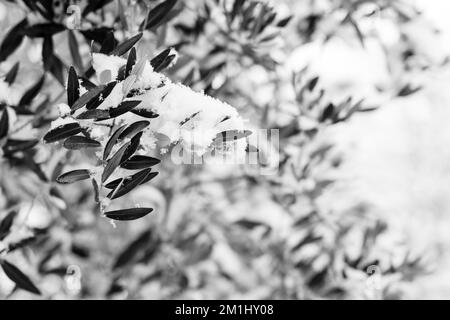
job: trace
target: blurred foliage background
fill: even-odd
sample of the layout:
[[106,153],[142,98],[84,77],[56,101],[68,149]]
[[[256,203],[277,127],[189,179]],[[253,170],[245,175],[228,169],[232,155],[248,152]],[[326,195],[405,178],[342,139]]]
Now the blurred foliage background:
[[[6,76],[0,82],[0,104],[13,106],[45,74],[45,80],[32,98],[9,117],[10,130],[2,141],[3,155],[0,165],[0,259],[19,268],[41,292],[41,296],[17,287],[5,268],[0,273],[0,297],[11,299],[29,298],[64,299],[354,299],[449,298],[448,267],[448,183],[447,146],[450,136],[446,123],[449,115],[447,108],[448,61],[450,29],[445,17],[446,1],[322,0],[294,0],[274,1],[252,0],[154,1],[119,0],[109,1],[0,1],[0,75],[10,74],[16,63],[20,63],[15,81],[9,86]],[[90,50],[98,50],[111,31],[118,42],[137,33],[143,20],[148,23],[137,50],[151,58],[170,46],[177,50],[180,58],[165,72],[170,78],[232,104],[249,122],[250,128],[279,129],[279,158],[262,164],[260,168],[209,163],[202,165],[174,165],[168,155],[161,155],[160,176],[150,185],[142,186],[122,199],[124,204],[155,207],[155,211],[142,219],[113,226],[99,214],[90,182],[61,187],[53,181],[62,168],[87,160],[59,147],[31,141],[42,138],[50,121],[59,116],[55,104],[66,101],[64,85],[69,65],[89,77]],[[15,151],[10,139],[30,141],[32,147]],[[80,25],[73,29],[75,11],[67,10],[72,4],[81,7]],[[11,40],[11,30],[27,17],[27,26]],[[273,175],[260,174],[264,167],[278,168]],[[14,40],[17,46],[6,55]],[[260,149],[262,158],[269,151]]]

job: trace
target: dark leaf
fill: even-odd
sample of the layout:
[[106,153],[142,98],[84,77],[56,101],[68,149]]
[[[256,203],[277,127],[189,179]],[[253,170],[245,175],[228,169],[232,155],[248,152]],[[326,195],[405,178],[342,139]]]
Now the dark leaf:
[[108,33],[114,30],[113,28],[105,27],[100,27],[98,28],[91,29],[85,30],[80,30],[84,37],[90,41],[95,41],[99,43],[102,43]]
[[142,32],[126,40],[121,43],[112,51],[109,53],[112,55],[120,56],[126,53],[127,52],[139,41],[143,34],[142,35]]
[[128,56],[125,72],[125,78],[129,76],[136,62],[137,57],[135,48],[132,48]]
[[241,9],[245,1],[246,0],[235,0],[233,4],[233,7],[230,16],[230,22],[233,22],[237,14]]
[[23,40],[23,29],[27,26],[28,22],[26,18],[24,18],[9,31],[6,35],[0,47],[0,62],[1,62],[7,59],[21,44]]
[[137,261],[143,255],[146,248],[149,244],[154,243],[154,240],[152,243],[152,233],[149,229],[140,235],[125,248],[117,258],[113,266],[113,269],[117,269],[122,267],[134,261]]
[[102,43],[99,53],[106,54],[107,54],[113,51],[117,44],[117,42],[115,38],[114,39],[114,34],[112,31],[108,33],[105,39]]
[[92,183],[94,190],[94,199],[97,204],[98,202],[99,204],[100,200],[99,186],[96,180],[94,179],[92,179]]
[[110,211],[104,213],[106,217],[107,217],[114,220],[124,221],[135,220],[143,217],[153,211],[153,208],[129,208],[131,209],[126,209]]
[[5,260],[0,260],[0,264],[2,268],[9,279],[10,278],[17,286],[17,287],[35,294],[40,295],[41,293],[40,291],[26,275],[20,270],[17,267],[10,263]]
[[92,110],[88,110],[80,114],[75,118],[80,119],[86,119],[103,120],[108,119],[110,118],[109,111],[107,110],[98,109],[94,109]]
[[144,169],[155,165],[161,162],[159,161],[161,160],[152,157],[140,155],[135,155],[130,158],[121,165],[121,167],[130,170],[135,170]]
[[113,108],[109,109],[109,114],[111,118],[114,118],[126,113],[126,112],[130,111],[142,102],[140,101],[126,100],[128,101],[124,101],[121,103],[115,108]]
[[8,139],[6,143],[3,148],[5,154],[8,155],[15,153],[13,152],[24,151],[30,149],[37,145],[39,141],[34,139],[35,140],[22,140]]
[[279,21],[277,24],[278,27],[284,27],[289,23],[293,16],[289,16]]
[[145,169],[131,176],[131,179],[124,179],[122,183],[118,183],[120,184],[108,194],[107,197],[112,200],[120,197],[128,193],[141,184],[146,182],[149,175],[154,174],[156,173],[151,172],[151,168],[148,169]]
[[125,152],[131,143],[132,142],[128,142],[122,146],[111,158],[112,159],[108,160],[106,165],[103,171],[102,178],[102,183],[104,183],[111,175],[118,166],[122,163],[122,159]]
[[126,151],[125,152],[121,160],[121,164],[126,161],[136,152],[139,147],[140,143],[140,139],[143,133],[142,132],[138,132],[130,141],[130,144]]
[[10,211],[3,219],[0,223],[0,241],[1,241],[9,235],[11,227],[17,214],[17,212],[15,211]]
[[96,87],[83,94],[72,106],[71,108],[72,112],[76,111],[77,109],[81,108],[88,103],[98,96],[103,90],[105,87],[104,85],[100,85]]
[[114,145],[116,144],[121,133],[125,130],[126,126],[124,125],[120,127],[113,133],[113,134],[108,141],[105,147],[103,156],[103,160],[106,160],[108,157]]
[[153,68],[156,72],[159,72],[164,69],[172,62],[175,57],[175,55],[170,55],[171,49],[170,47],[159,54],[150,61],[151,64]]
[[111,93],[117,83],[117,81],[111,81],[113,82],[109,82],[97,96],[88,103],[87,102],[86,108],[89,109],[94,109],[98,107]]
[[63,146],[67,149],[72,150],[76,150],[86,148],[96,148],[101,146],[100,142],[97,141],[86,137],[84,136],[74,136],[70,137],[64,141]]
[[7,136],[9,129],[9,117],[7,109],[4,109],[2,115],[0,119],[0,139],[2,139]]
[[4,81],[10,85],[15,81],[18,72],[19,66],[19,62],[16,62],[13,66],[8,72],[5,76],[5,77]]
[[144,120],[142,121],[138,121],[130,125],[119,135],[118,139],[121,140],[127,137],[132,136],[146,128],[150,123],[149,121]]
[[412,87],[408,84],[402,88],[398,93],[397,96],[402,97],[404,97],[415,93],[421,90],[422,88],[421,86],[413,87]]
[[320,118],[320,122],[322,122],[333,117],[335,109],[335,107],[333,103],[329,103],[325,109],[324,109]]
[[140,27],[140,30],[144,30],[144,29],[148,30],[152,29],[155,30],[161,23],[168,14],[170,12],[177,2],[177,0],[166,0],[151,10],[148,14],[147,19],[143,21]]
[[[129,176],[123,178],[119,178],[114,180],[110,182],[105,185],[105,188],[110,189],[115,189],[120,185],[126,184],[127,182],[132,180],[139,172]],[[158,172],[152,172],[139,184],[144,184],[149,181],[151,180],[158,175]],[[152,171],[150,170],[152,169],[148,168],[149,171]]]
[[56,178],[56,181],[61,184],[69,184],[78,181],[85,180],[90,178],[90,171],[86,169],[77,169],[79,170],[75,170],[67,172],[61,175]]
[[135,109],[131,110],[131,112],[139,116],[146,118],[155,118],[159,116],[158,114],[150,110],[142,109],[144,108],[138,108],[140,109]]
[[24,106],[29,105],[32,101],[37,95],[41,89],[45,79],[45,75],[43,75],[34,85],[25,92],[21,99],[19,103],[19,106]]
[[49,131],[43,138],[46,143],[50,143],[55,142],[59,140],[64,139],[77,134],[81,132],[81,128],[79,124],[74,122],[75,123],[70,123],[59,126]]
[[42,23],[26,27],[23,32],[25,35],[31,38],[51,36],[57,33],[61,32],[65,30],[65,26],[61,24],[53,23]]
[[68,76],[67,87],[67,98],[69,107],[72,107],[76,100],[78,100],[79,96],[79,83],[77,74],[74,68],[70,67]]

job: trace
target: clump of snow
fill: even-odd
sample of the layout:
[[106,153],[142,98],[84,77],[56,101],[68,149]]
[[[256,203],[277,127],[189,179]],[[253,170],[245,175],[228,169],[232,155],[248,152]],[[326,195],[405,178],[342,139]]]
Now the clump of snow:
[[107,55],[99,53],[93,53],[92,58],[92,64],[97,74],[98,80],[102,83],[108,82],[108,80],[104,80],[106,79],[101,76],[106,76],[109,72],[109,81],[116,78],[118,74],[120,67],[126,64],[126,60],[117,56],[111,55]]
[[58,110],[61,118],[63,118],[70,114],[71,110],[69,106],[68,105],[64,103],[61,103],[57,105]]
[[[145,57],[137,60],[130,75],[124,81],[118,81],[108,96],[99,98],[103,100],[98,108],[107,110],[117,107],[122,101],[131,100],[141,101],[136,110],[142,109],[158,114],[156,118],[146,119],[130,112],[124,114],[114,119],[102,121],[98,123],[91,120],[80,120],[73,118],[85,111],[87,107],[79,108],[72,118],[67,105],[58,105],[62,117],[51,123],[53,128],[72,122],[77,122],[89,131],[90,135],[104,146],[109,138],[111,130],[108,126],[127,125],[137,121],[150,120],[150,125],[144,130],[141,142],[142,152],[148,152],[156,147],[156,141],[161,147],[162,154],[172,144],[179,143],[187,150],[201,156],[219,146],[222,152],[239,152],[245,155],[246,140],[222,144],[212,143],[219,133],[229,130],[245,130],[244,121],[239,115],[236,109],[228,104],[207,95],[202,92],[197,92],[182,84],[174,83],[163,74],[155,72],[148,59]],[[116,78],[120,68],[126,64],[127,60],[120,57],[94,53],[92,64],[101,83],[108,83]],[[101,75],[108,73],[112,78],[105,82]],[[80,85],[80,94],[87,90]],[[112,154],[120,146],[116,145],[113,149]],[[233,144],[233,148],[225,148],[229,144]],[[171,51],[170,55],[177,53]],[[100,151],[96,155],[101,156]],[[130,139],[125,139],[124,143]]]

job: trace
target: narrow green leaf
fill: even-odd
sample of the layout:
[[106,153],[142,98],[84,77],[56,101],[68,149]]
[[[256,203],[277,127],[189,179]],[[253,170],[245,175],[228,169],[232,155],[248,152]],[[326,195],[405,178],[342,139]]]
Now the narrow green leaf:
[[12,264],[8,262],[5,260],[0,260],[0,264],[3,270],[9,279],[11,279],[17,286],[18,287],[22,289],[38,295],[42,294],[41,293],[40,291],[33,283],[22,271]]
[[109,53],[112,55],[120,56],[124,54],[130,50],[141,38],[143,34],[142,32],[141,32],[136,35],[126,40],[121,43],[112,51]]
[[61,175],[56,178],[56,181],[61,184],[71,184],[71,183],[83,180],[89,179],[91,175],[90,171],[86,169],[79,169],[71,171],[65,173]]
[[45,79],[45,75],[43,75],[35,84],[26,91],[19,102],[19,106],[24,106],[29,105],[32,101],[37,95],[41,89],[43,85]]
[[8,72],[5,76],[5,77],[4,81],[10,85],[14,82],[18,73],[19,67],[20,62],[16,62],[13,66]]
[[101,147],[101,145],[98,141],[88,138],[84,136],[74,136],[70,137],[64,141],[63,145],[66,149],[73,150],[77,150],[85,148],[94,148]]
[[72,107],[74,103],[78,100],[79,96],[79,83],[77,74],[74,68],[75,67],[70,67],[68,76],[67,87],[67,95],[68,103],[69,107]]
[[8,135],[9,129],[9,117],[7,109],[5,108],[0,119],[0,139],[2,139]]
[[120,184],[106,196],[112,200],[120,197],[128,193],[141,184],[145,182],[149,175],[153,174],[155,173],[151,172],[151,168],[147,169],[145,169],[135,174],[131,177],[131,179],[124,180],[122,184]]
[[134,108],[141,103],[141,101],[127,100],[128,101],[124,101],[117,106],[117,107],[109,109],[109,114],[111,118],[114,118],[126,113],[130,111]]
[[121,165],[122,168],[130,170],[135,170],[144,169],[158,164],[160,161],[159,159],[148,156],[139,155],[135,155],[130,158]]
[[74,122],[75,123],[70,123],[59,126],[49,131],[43,138],[46,143],[50,143],[58,141],[69,137],[77,134],[81,132],[81,128],[79,124]]
[[129,209],[124,209],[105,212],[105,216],[111,219],[115,220],[124,221],[135,220],[143,217],[153,211],[153,208],[131,208]]
[[125,152],[131,143],[132,142],[128,142],[122,146],[111,158],[112,159],[108,160],[106,165],[103,171],[102,178],[102,183],[104,183],[111,175],[117,167],[119,167],[122,162],[122,159]]
[[92,100],[96,98],[104,89],[106,85],[100,85],[96,87],[83,94],[81,97],[79,97],[71,107],[72,112],[76,111],[76,110],[81,108]]
[[103,156],[103,160],[106,160],[108,157],[113,147],[117,142],[120,135],[126,128],[126,126],[124,125],[120,127],[113,133],[113,134],[108,141],[105,147]]
[[119,136],[118,139],[121,140],[122,140],[127,137],[133,136],[137,133],[145,129],[150,123],[149,121],[143,120],[144,121],[139,121],[135,122],[127,127]]
[[1,241],[9,235],[11,227],[13,224],[14,220],[17,215],[17,212],[15,211],[10,211],[3,219],[0,224],[0,241]]

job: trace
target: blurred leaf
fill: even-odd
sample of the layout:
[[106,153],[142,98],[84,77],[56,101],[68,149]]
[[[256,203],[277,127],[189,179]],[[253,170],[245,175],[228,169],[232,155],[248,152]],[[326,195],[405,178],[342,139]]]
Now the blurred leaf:
[[43,85],[45,79],[45,75],[43,75],[33,86],[26,91],[22,97],[19,102],[19,106],[24,106],[29,105],[36,96],[37,96],[41,89]]
[[[24,151],[32,148],[38,144],[39,140],[35,139],[29,140],[24,140],[8,139],[5,144],[3,148],[5,155],[9,155],[15,153],[15,152]],[[0,123],[0,127],[1,129],[1,125]]]
[[135,220],[143,217],[153,211],[153,208],[131,208],[129,209],[124,209],[105,212],[104,215],[109,218],[115,220],[124,221]]
[[84,136],[74,136],[70,137],[64,141],[63,146],[67,149],[72,150],[76,150],[86,148],[94,148],[101,147],[101,145],[98,141],[88,138]]
[[144,20],[140,26],[140,30],[154,30],[162,23],[164,19],[173,8],[177,2],[177,0],[166,0],[158,5],[149,12],[146,20]]
[[94,189],[94,199],[96,203],[100,203],[100,197],[99,186],[96,180],[96,179],[92,178],[94,179],[90,179],[92,180],[92,184]]
[[24,273],[15,266],[5,260],[0,260],[0,265],[4,271],[8,278],[10,278],[17,286],[18,287],[22,289],[38,295],[42,295],[40,291]]
[[5,108],[0,119],[0,139],[2,139],[8,135],[9,129],[9,117],[7,109]]
[[125,10],[122,3],[122,0],[117,0],[118,4],[118,12],[120,21],[122,25],[123,30],[127,30],[129,29],[127,21],[127,18],[125,14],[126,11]]
[[46,143],[50,143],[55,142],[59,140],[64,139],[77,134],[81,132],[81,128],[79,124],[74,122],[72,123],[68,123],[57,127],[49,131],[43,138]]
[[56,56],[54,52],[53,41],[50,36],[46,36],[43,42],[42,53],[42,57],[44,66],[44,70],[48,71],[57,79],[60,84],[64,85],[63,68],[63,64],[61,60]]
[[422,88],[421,86],[413,87],[412,88],[410,84],[406,84],[397,94],[397,96],[402,97],[404,97],[415,93],[421,90]]
[[23,31],[24,34],[30,38],[41,37],[51,36],[55,34],[63,31],[66,29],[64,25],[55,23],[39,23],[41,24],[37,24],[30,26],[26,27]]
[[79,181],[89,179],[91,175],[90,171],[86,169],[78,169],[76,170],[70,171],[65,173],[61,175],[56,178],[56,181],[61,184],[70,184]]
[[28,23],[27,18],[24,18],[9,31],[6,35],[0,47],[0,62],[5,60],[20,46],[24,38],[23,33],[24,28],[26,27]]
[[16,62],[13,66],[8,72],[5,76],[5,77],[4,81],[10,85],[15,81],[19,68],[19,62]]
[[72,30],[68,30],[68,36],[69,48],[73,63],[76,68],[81,72],[84,70],[83,65],[81,57],[79,51],[79,45],[74,33]]
[[17,212],[13,210],[14,211],[10,211],[3,219],[0,223],[0,241],[4,240],[5,237],[9,235],[11,227],[12,227],[14,220],[17,215]]
[[144,232],[140,235],[125,248],[117,258],[113,266],[113,269],[117,269],[125,266],[133,262],[138,261],[140,257],[144,254],[145,250],[149,245],[155,249],[156,249],[156,242],[152,240],[152,232],[149,230]]
[[277,27],[284,27],[289,23],[293,16],[291,16],[293,15],[289,16],[281,20],[277,23]]

